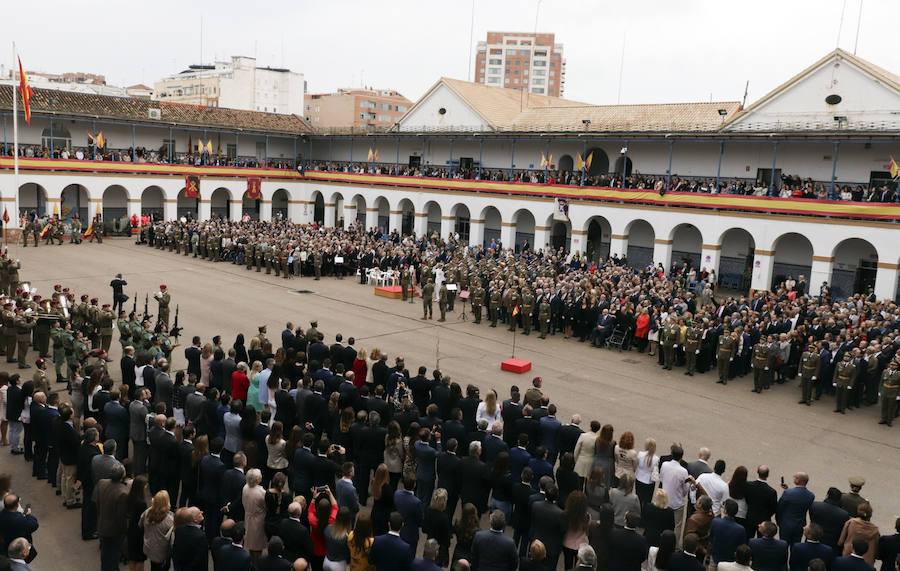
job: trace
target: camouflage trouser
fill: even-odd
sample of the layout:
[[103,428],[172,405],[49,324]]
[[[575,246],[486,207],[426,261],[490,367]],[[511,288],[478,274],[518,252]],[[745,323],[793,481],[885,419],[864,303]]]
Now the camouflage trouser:
[[474,324],[480,324],[481,320],[482,312],[482,305],[478,304],[473,304],[472,309],[474,317]]
[[66,356],[63,347],[57,348],[54,347],[53,354],[53,360],[56,377],[56,381],[59,382],[65,381],[67,377],[67,372],[63,372],[62,370],[66,362]]

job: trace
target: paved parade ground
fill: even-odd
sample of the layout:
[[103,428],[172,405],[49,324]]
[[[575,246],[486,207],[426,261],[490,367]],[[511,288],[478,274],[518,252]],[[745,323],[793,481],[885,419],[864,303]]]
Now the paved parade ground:
[[[663,372],[647,354],[603,350],[560,337],[516,336],[516,357],[533,361],[533,371],[520,375],[500,371],[499,363],[511,354],[512,334],[499,325],[496,329],[457,319],[460,308],[443,323],[421,320],[421,305],[373,296],[372,286],[360,286],[357,279],[307,278],[286,280],[225,263],[215,264],[137,245],[128,239],[109,239],[103,243],[32,248],[10,247],[10,255],[22,259],[21,277],[45,296],[56,282],[71,288],[77,296],[85,293],[111,304],[110,279],[120,271],[128,282],[125,293],[138,299],[138,313],[142,312],[145,294],[150,294],[150,314],[157,308],[151,296],[165,283],[172,297],[172,318],[176,303],[180,308],[179,325],[184,326],[183,344],[196,334],[206,342],[219,333],[228,347],[240,331],[249,341],[259,325],[268,324],[269,339],[278,339],[286,321],[305,326],[314,318],[330,344],[335,333],[356,337],[356,347],[387,351],[390,365],[399,353],[413,372],[419,365],[440,369],[461,385],[479,384],[482,397],[491,386],[505,399],[511,384],[528,387],[533,376],[543,377],[545,394],[560,408],[559,417],[565,423],[573,412],[582,414],[584,427],[593,419],[614,425],[617,436],[627,429],[634,432],[639,449],[647,436],[656,438],[662,455],[674,440],[683,443],[688,461],[694,459],[699,446],[710,447],[713,459],[724,458],[728,464],[726,480],[737,465],[747,465],[753,478],[758,462],[771,466],[770,483],[777,488],[781,474],[789,484],[794,471],[807,471],[811,477],[809,488],[822,500],[829,485],[848,490],[847,476],[860,475],[868,480],[861,494],[873,502],[874,520],[884,533],[890,533],[900,506],[897,484],[900,471],[900,425],[892,429],[878,424],[878,407],[865,407],[840,415],[833,413],[833,397],[825,396],[811,407],[800,406],[797,382],[778,385],[760,395],[751,393],[751,376],[716,385],[714,372],[687,378],[679,368]],[[0,471],[13,473],[13,489],[32,505],[41,526],[35,537],[36,569],[95,568],[98,543],[80,541],[78,510],[67,511],[46,483],[37,484],[30,476],[30,465],[2,450]],[[113,378],[119,380],[120,345],[114,336],[110,367]],[[173,352],[173,370],[186,367],[182,347]]]

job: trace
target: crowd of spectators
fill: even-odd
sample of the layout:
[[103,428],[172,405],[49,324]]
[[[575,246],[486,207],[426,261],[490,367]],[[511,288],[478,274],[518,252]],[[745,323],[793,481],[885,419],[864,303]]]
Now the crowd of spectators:
[[[681,192],[759,196],[864,202],[895,202],[899,199],[896,190],[887,185],[835,185],[833,195],[829,193],[830,184],[790,175],[781,175],[771,184],[772,180],[762,180],[738,178],[721,178],[716,186],[716,178],[700,177],[685,178],[675,174],[670,177],[663,175],[645,175],[636,172],[625,177],[624,189],[653,190],[657,192]],[[517,169],[448,168],[435,166],[415,167],[385,163],[357,163],[316,161],[311,170],[365,174],[377,174],[467,180],[480,180],[581,186],[582,175],[580,171]],[[584,186],[611,188],[622,188],[621,172],[586,176]]]

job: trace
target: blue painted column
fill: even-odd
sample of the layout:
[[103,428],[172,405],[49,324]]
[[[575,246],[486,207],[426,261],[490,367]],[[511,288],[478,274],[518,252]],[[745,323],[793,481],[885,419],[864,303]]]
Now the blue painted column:
[[450,137],[449,144],[449,177],[452,178],[453,176],[453,149],[454,139]]
[[399,136],[397,137],[396,138],[396,148],[395,169],[394,174],[397,175],[399,174],[399,167],[400,145],[400,140]]
[[834,145],[833,156],[833,160],[831,180],[830,188],[829,193],[829,199],[834,200],[838,198],[835,191],[836,183],[836,173],[840,142],[835,142]]
[[626,151],[626,152],[622,154],[622,177],[620,186],[623,191],[625,188],[625,183],[627,168],[628,157],[627,156],[627,151],[628,141],[626,140],[623,145]]
[[581,174],[580,186],[585,186],[585,180],[587,176],[587,166],[585,162],[587,159],[587,153],[588,143],[586,139],[583,143],[582,161]]
[[131,153],[132,157],[132,162],[136,162],[136,148],[135,150],[136,143],[135,130],[135,126],[136,125],[132,124],[132,151]]
[[479,179],[482,180],[483,178],[483,152],[484,140],[480,138],[479,161]]
[[269,137],[270,136],[266,135],[265,142],[265,159],[264,163],[263,168],[268,168],[269,145]]
[[716,192],[718,192],[720,181],[721,166],[723,157],[724,147],[724,141],[720,141],[719,148],[718,163],[717,167],[716,184]]
[[173,130],[170,126],[169,130],[168,147],[168,159],[169,165],[173,163],[174,146],[173,141]]
[[774,196],[774,190],[775,172],[777,157],[778,142],[774,142],[773,147],[773,159],[771,172],[770,181],[768,192],[768,196]]
[[514,174],[514,165],[515,147],[516,139],[512,139],[511,146],[511,164],[510,169],[509,180],[512,181]]

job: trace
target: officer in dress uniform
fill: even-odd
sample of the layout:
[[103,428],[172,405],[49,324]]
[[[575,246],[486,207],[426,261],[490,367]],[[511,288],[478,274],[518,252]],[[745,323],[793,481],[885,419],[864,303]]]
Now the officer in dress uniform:
[[489,314],[491,323],[490,327],[496,327],[500,309],[501,301],[501,292],[499,287],[495,286],[494,282],[490,282],[489,287],[490,291],[489,306]]
[[[447,307],[448,311],[453,312],[454,310],[454,306],[457,293],[456,289],[452,290],[449,288],[447,288]],[[457,286],[457,282],[455,276],[456,272],[452,270],[447,273],[447,277],[444,284],[448,285],[452,284]]]
[[799,373],[800,371],[802,396],[798,404],[805,404],[811,407],[812,392],[820,373],[820,356],[813,345],[808,345],[801,356]]
[[168,330],[170,310],[170,296],[167,290],[167,285],[160,285],[160,291],[155,294],[154,297],[158,304],[158,314],[157,329],[164,327]]
[[446,319],[446,312],[449,304],[448,297],[449,299],[449,294],[446,282],[442,282],[439,289],[438,296],[438,302],[440,314],[439,322],[444,322]]
[[434,285],[433,278],[428,278],[427,282],[423,285],[422,294],[423,310],[424,314],[422,319],[433,319],[433,307]]
[[529,288],[526,287],[523,291],[521,302],[521,313],[520,313],[523,326],[523,335],[529,335],[532,327],[532,316],[534,311],[535,299]]
[[851,353],[845,352],[842,361],[838,363],[835,367],[833,378],[833,386],[837,388],[836,403],[836,408],[833,412],[844,414],[848,404],[848,396],[854,385],[856,378],[856,367],[851,361]]
[[100,347],[108,354],[110,348],[114,326],[115,316],[110,307],[110,304],[103,304],[100,312],[98,315],[98,327],[100,338]]
[[881,419],[880,424],[885,424],[891,426],[897,410],[897,403],[900,398],[900,365],[896,359],[891,361],[888,367],[882,374],[881,378],[880,391],[882,402]]
[[472,309],[474,316],[474,324],[481,324],[482,310],[485,299],[485,289],[480,285],[480,281],[473,282],[473,286],[471,298],[472,302]]
[[402,297],[402,301],[406,301],[408,297],[411,280],[410,271],[407,263],[400,271],[400,281]]
[[680,329],[673,319],[670,317],[662,332],[662,336],[664,359],[664,370],[672,370],[674,364],[675,352],[680,333]]
[[513,315],[514,310],[520,303],[520,299],[518,291],[513,282],[511,281],[508,295],[506,297],[506,304],[509,324],[508,331],[513,331],[517,330],[519,315]]
[[551,308],[548,297],[542,294],[541,290],[538,290],[538,295],[540,299],[538,306],[538,314],[540,333],[540,338],[545,340],[550,326],[551,312]]
[[696,370],[697,360],[700,350],[700,344],[703,334],[703,330],[696,322],[692,321],[691,326],[686,329],[684,346],[685,360],[687,369],[684,375],[692,376]]
[[752,363],[754,378],[754,388],[752,392],[761,393],[763,389],[769,387],[768,378],[770,369],[769,364],[771,353],[771,347],[767,344],[765,339],[761,338],[759,342],[754,346],[752,354]]
[[36,325],[34,317],[31,313],[27,313],[22,307],[18,307],[16,313],[15,323],[18,366],[19,369],[28,369],[30,366],[27,361],[27,355],[30,343],[32,339],[32,330]]

